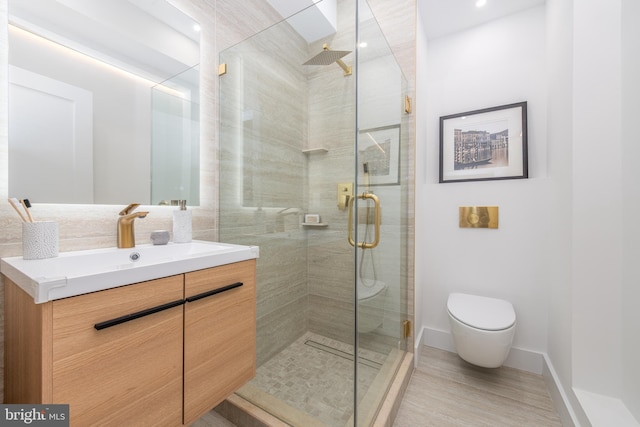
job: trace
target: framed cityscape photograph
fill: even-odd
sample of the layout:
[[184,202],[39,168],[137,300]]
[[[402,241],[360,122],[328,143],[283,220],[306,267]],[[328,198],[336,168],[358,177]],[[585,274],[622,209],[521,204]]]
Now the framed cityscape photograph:
[[527,102],[521,102],[512,104],[472,111],[440,117],[440,183],[528,178],[527,137]]

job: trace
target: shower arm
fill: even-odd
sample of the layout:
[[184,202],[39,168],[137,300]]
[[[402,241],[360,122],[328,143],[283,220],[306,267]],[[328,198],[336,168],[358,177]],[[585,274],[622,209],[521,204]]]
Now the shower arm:
[[[380,239],[380,233],[381,211],[379,198],[374,193],[364,193],[356,195],[358,199],[369,199],[373,200],[375,207],[375,237],[373,242],[358,242],[357,246],[363,249],[372,249],[378,246]],[[350,198],[349,203],[348,226],[348,240],[352,247],[357,245],[353,238],[353,206],[355,198]]]
[[344,76],[348,76],[352,74],[352,68],[346,65],[341,59],[337,59],[336,62],[343,70],[344,72]]

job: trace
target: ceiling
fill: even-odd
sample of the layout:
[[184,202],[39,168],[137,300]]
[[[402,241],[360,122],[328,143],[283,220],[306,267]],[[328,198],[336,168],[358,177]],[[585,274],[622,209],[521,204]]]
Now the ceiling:
[[476,0],[418,0],[418,12],[423,22],[428,40],[459,32],[521,11],[545,3],[545,0],[487,0],[486,5],[479,9],[475,6]]

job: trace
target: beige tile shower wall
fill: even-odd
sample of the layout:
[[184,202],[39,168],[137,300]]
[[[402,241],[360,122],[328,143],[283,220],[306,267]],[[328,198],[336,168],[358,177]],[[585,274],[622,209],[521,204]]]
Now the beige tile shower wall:
[[[201,89],[203,94],[201,98],[201,206],[194,208],[194,239],[217,240],[218,190],[218,137],[217,133],[218,119],[218,79],[217,74],[218,52],[268,27],[281,18],[264,1],[240,2],[234,0],[169,0],[175,5],[201,23]],[[116,246],[116,218],[121,208],[134,200],[122,200],[122,206],[90,205],[35,205],[31,212],[40,220],[54,220],[59,222],[60,232],[60,251],[67,251]],[[16,214],[6,202],[8,177],[7,168],[8,125],[7,120],[8,85],[7,78],[8,45],[7,32],[7,0],[0,0],[0,257],[21,255],[21,224]],[[157,229],[170,229],[172,214],[168,208],[144,206],[145,210],[150,210],[150,215],[136,223],[136,239],[138,243],[149,243],[150,232]],[[4,348],[4,338],[0,342],[0,348]],[[0,298],[2,298],[3,286],[0,286]],[[0,312],[0,321],[3,317],[3,308]],[[4,327],[0,323],[0,335]],[[0,364],[4,360],[0,354]]]
[[[356,105],[356,85],[355,74],[345,77],[342,70],[335,64],[308,68],[309,106],[309,148],[327,148],[327,153],[309,154],[309,213],[320,214],[323,222],[329,223],[327,228],[307,229],[309,252],[308,277],[309,293],[309,330],[346,343],[352,343],[354,335],[354,292],[352,286],[355,268],[353,250],[347,239],[347,210],[339,210],[337,206],[337,184],[343,182],[353,182]],[[355,50],[355,2],[351,0],[339,0],[337,4],[337,33],[333,36],[310,45],[311,51],[320,52],[325,42],[334,50]],[[355,67],[355,54],[352,53],[342,58],[346,65]]]
[[260,253],[257,266],[257,349],[259,366],[307,331],[307,255],[305,233],[300,224],[306,207],[305,190],[306,186],[307,160],[304,152],[307,136],[307,101],[306,80],[301,71],[301,65],[307,58],[307,43],[285,22],[262,32],[223,53],[222,60],[228,64],[228,73],[221,78],[221,136],[220,235],[222,241],[260,245]]

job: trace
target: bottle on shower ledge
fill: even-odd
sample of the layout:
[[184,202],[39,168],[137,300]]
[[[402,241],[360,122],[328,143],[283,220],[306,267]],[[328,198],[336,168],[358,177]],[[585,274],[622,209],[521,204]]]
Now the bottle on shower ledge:
[[173,243],[187,243],[192,241],[192,211],[186,209],[186,200],[179,200],[179,210],[173,211]]

